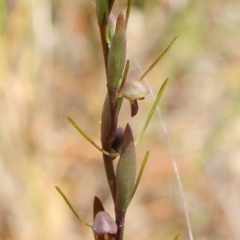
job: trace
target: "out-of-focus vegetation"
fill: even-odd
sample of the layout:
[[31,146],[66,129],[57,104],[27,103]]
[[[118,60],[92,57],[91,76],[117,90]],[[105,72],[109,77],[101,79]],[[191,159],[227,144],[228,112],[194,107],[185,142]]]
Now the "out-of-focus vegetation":
[[[57,1],[43,0],[28,1],[7,0],[0,3],[0,188],[0,239],[13,240],[57,240],[93,239],[91,230],[79,223],[55,189],[55,185],[60,186],[81,216],[88,222],[92,223],[92,202],[95,195],[99,196],[108,210],[112,208],[110,195],[104,174],[101,154],[80,136],[66,121],[66,116],[71,116],[96,142],[100,142],[99,123],[106,85],[98,31],[93,1],[83,0]],[[157,67],[153,70],[148,79],[154,91],[158,89],[164,79],[170,76],[170,83],[165,92],[161,101],[162,114],[168,130],[183,182],[195,240],[213,240],[240,239],[240,118],[239,113],[240,91],[240,1],[236,0],[229,1],[219,0],[206,1],[174,0],[158,0],[146,1],[136,0],[132,9],[128,31],[128,51],[131,64],[130,76],[138,78],[141,74],[136,62],[146,69],[175,35],[179,34],[178,40]],[[150,149],[150,158],[135,198],[129,209],[126,225],[126,239],[151,240],[172,239],[179,233],[181,239],[188,239],[186,224],[182,204],[165,138],[161,129],[159,120],[156,115],[137,148],[137,153],[140,161],[146,151]],[[150,95],[140,106],[141,123],[133,119],[135,138],[143,124],[152,103]],[[126,5],[126,1],[120,1],[115,9],[116,13]],[[130,107],[126,102],[122,109],[129,117]],[[125,125],[127,117],[122,117],[120,124]]]

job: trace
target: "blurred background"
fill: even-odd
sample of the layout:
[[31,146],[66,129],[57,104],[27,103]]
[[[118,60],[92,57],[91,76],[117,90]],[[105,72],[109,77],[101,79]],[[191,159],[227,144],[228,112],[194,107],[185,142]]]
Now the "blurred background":
[[[83,219],[92,225],[92,204],[95,194],[102,200],[107,211],[113,216],[113,206],[105,176],[100,152],[94,148],[67,122],[66,117],[70,116],[99,144],[101,110],[106,91],[106,82],[98,30],[95,14],[94,1],[86,0],[8,0],[0,2],[0,166],[0,239],[9,240],[62,240],[93,239],[91,230],[77,220],[54,187],[59,186]],[[176,34],[180,36],[164,58],[148,76],[149,83],[156,94],[164,79],[169,77],[170,81],[160,102],[162,119],[155,114],[144,136],[137,147],[138,167],[146,151],[150,149],[150,156],[138,190],[127,214],[125,239],[138,240],[171,240],[179,233],[182,240],[189,239],[182,201],[172,164],[171,155],[161,125],[163,119],[168,130],[168,134],[181,177],[195,240],[213,240],[240,239],[240,116],[239,112],[240,88],[240,1],[213,0],[209,1],[185,0],[134,0],[128,27],[128,57],[131,62],[130,76],[138,79]],[[119,122],[122,127],[129,121],[133,128],[134,136],[137,137],[143,125],[153,101],[150,95],[143,101],[139,101],[140,113],[131,120],[129,102],[124,102]],[[125,11],[126,1],[116,0],[113,12]]]

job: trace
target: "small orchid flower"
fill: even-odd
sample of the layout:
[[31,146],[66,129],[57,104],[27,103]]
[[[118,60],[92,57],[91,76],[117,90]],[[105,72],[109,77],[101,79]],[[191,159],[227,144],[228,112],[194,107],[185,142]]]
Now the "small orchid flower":
[[115,236],[117,232],[117,226],[115,222],[110,216],[109,214],[104,211],[99,211],[101,212],[98,212],[94,219],[93,226],[93,230],[94,234],[99,238],[97,239],[102,239],[106,240],[110,237],[108,236]]
[[136,115],[138,111],[138,104],[137,100],[143,100],[145,97],[149,92],[149,90],[147,86],[141,82],[137,80],[129,80],[125,82],[123,89],[122,96],[128,100],[130,101],[131,109],[131,115],[132,117]]

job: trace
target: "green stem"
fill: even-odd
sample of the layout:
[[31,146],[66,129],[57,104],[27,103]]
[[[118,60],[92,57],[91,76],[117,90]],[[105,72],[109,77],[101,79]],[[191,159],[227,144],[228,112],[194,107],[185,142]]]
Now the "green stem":
[[107,179],[112,196],[114,202],[115,204],[116,188],[116,183],[115,172],[113,164],[113,162],[112,158],[107,156],[103,154],[104,165],[107,178]]
[[[101,135],[102,149],[108,152],[111,152],[112,148],[112,141],[116,130],[117,124],[117,115],[115,115],[115,118],[113,117],[112,110],[110,105],[109,94],[107,94],[105,100],[102,112],[101,123]],[[113,199],[113,200],[115,204],[116,188],[116,184],[115,173],[113,165],[113,158],[104,154],[103,157],[106,175]],[[116,108],[117,110],[117,106],[116,104]]]
[[117,233],[116,240],[123,240],[124,238],[124,231],[125,219],[126,211],[124,212],[120,212],[122,213],[117,212],[115,213],[116,215],[116,223],[118,227],[118,231]]
[[106,27],[107,29],[107,25],[105,26],[101,26],[99,25],[101,40],[103,54],[105,67],[106,72],[106,76],[108,72],[108,55],[109,51],[108,44],[106,40],[107,38],[106,33],[107,35]]

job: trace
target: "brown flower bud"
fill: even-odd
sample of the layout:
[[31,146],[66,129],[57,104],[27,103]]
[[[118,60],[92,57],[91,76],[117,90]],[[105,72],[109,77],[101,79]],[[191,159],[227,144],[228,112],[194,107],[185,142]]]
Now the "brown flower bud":
[[115,134],[112,144],[112,148],[117,152],[120,153],[122,149],[123,139],[124,133],[124,129],[122,127],[118,127]]

